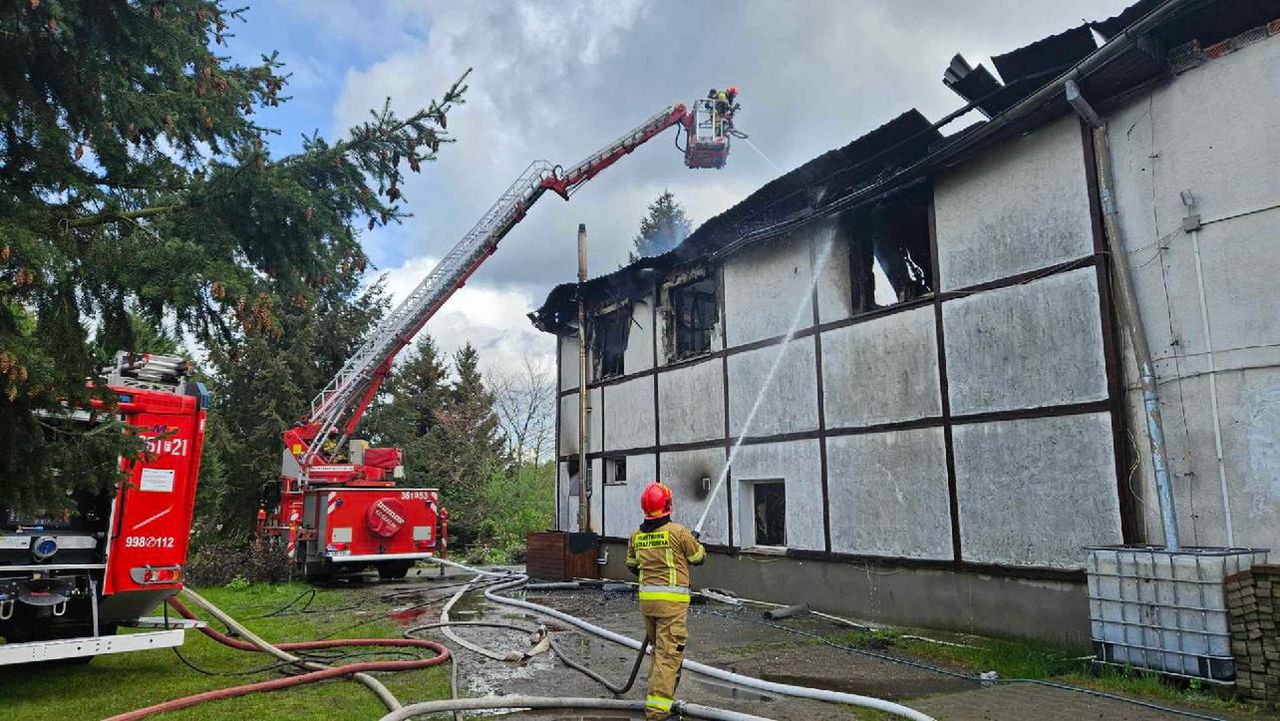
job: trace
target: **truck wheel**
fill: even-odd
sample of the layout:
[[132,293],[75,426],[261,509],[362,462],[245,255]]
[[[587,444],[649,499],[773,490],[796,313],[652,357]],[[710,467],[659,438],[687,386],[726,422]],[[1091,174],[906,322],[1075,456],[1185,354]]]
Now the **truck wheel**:
[[313,564],[304,563],[303,568],[304,581],[311,583],[324,583],[333,579],[332,568],[317,563]]
[[413,561],[399,561],[397,562],[383,562],[376,565],[377,571],[380,579],[385,580],[397,580],[405,578],[409,569],[413,566]]

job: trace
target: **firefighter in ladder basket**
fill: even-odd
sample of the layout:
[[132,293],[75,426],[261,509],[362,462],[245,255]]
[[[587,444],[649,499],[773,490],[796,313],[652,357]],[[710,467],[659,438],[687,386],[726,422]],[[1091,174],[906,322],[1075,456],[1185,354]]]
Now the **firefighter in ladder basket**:
[[659,481],[648,485],[640,498],[645,520],[629,540],[626,561],[628,568],[639,576],[639,598],[648,641],[654,646],[646,700],[646,720],[653,721],[669,718],[687,639],[687,618],[690,599],[690,567],[704,562],[705,552],[695,533],[671,520],[673,503],[671,490]]

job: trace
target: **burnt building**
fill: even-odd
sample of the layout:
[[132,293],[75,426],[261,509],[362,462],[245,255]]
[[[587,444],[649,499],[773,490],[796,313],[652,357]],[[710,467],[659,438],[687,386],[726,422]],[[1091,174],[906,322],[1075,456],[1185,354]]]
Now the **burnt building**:
[[[606,571],[622,576],[622,544],[641,519],[637,499],[646,482],[660,478],[673,487],[681,519],[690,524],[711,503],[703,538],[713,551],[698,583],[884,621],[1081,640],[1089,637],[1084,546],[1162,541],[1137,373],[1117,305],[1104,213],[1113,202],[1157,376],[1181,542],[1188,546],[1271,546],[1280,542],[1280,327],[1274,282],[1280,273],[1280,4],[1273,2],[1175,2],[1140,2],[1116,17],[1088,23],[991,59],[997,75],[956,56],[944,79],[966,104],[937,123],[912,110],[776,179],[699,228],[672,252],[635,262],[581,287],[569,282],[552,290],[533,320],[559,342],[558,527],[578,529],[578,302],[586,303],[590,357],[588,449],[593,527],[612,551]],[[1113,198],[1101,194],[1091,123],[1109,127]],[[946,123],[968,108],[986,119],[953,133]]]

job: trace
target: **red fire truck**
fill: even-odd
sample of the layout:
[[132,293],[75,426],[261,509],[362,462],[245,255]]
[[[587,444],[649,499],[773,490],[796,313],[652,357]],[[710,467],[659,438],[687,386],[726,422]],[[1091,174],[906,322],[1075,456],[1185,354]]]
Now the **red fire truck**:
[[[181,590],[209,399],[203,384],[191,380],[188,362],[172,356],[120,354],[102,373],[117,402],[111,411],[144,440],[146,448],[141,457],[119,459],[123,480],[106,493],[75,495],[76,510],[57,514],[21,513],[0,506],[0,638],[0,665],[72,658],[91,659],[94,655],[181,645],[184,625],[141,616]],[[98,404],[94,409],[68,409],[60,421],[87,425],[99,423],[107,409]],[[115,635],[118,626],[138,626],[160,630]]]
[[373,567],[385,578],[402,578],[415,561],[446,552],[447,517],[436,488],[399,488],[396,481],[404,476],[399,449],[374,447],[350,438],[391,368],[393,360],[446,301],[496,249],[499,242],[548,190],[567,200],[582,184],[673,125],[687,137],[682,149],[687,168],[723,168],[733,137],[746,137],[732,128],[730,108],[722,117],[713,100],[697,100],[691,110],[681,103],[671,106],[569,169],[536,160],[517,178],[464,237],[437,264],[403,302],[387,315],[323,390],[312,400],[310,412],[294,427],[285,431],[281,474],[265,486],[258,524],[259,539],[283,546],[308,577],[321,577]]

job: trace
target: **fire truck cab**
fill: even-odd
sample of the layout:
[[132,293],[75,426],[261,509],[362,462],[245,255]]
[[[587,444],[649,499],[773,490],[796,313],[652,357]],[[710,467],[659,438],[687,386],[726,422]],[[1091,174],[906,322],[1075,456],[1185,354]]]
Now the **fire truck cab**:
[[[190,379],[190,366],[181,358],[148,354],[137,356],[123,352],[102,372],[116,400],[114,408],[68,409],[64,420],[89,425],[101,422],[104,413],[113,413],[144,440],[146,449],[140,458],[119,458],[122,479],[115,488],[100,494],[76,494],[74,511],[59,513],[21,513],[7,508],[0,498],[0,638],[0,665],[75,658],[88,659],[101,654],[181,645],[186,624],[142,617],[182,587],[209,397],[203,385]],[[158,629],[150,632],[114,635],[119,625]]]

